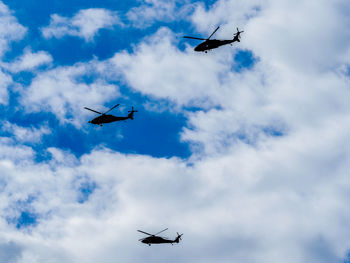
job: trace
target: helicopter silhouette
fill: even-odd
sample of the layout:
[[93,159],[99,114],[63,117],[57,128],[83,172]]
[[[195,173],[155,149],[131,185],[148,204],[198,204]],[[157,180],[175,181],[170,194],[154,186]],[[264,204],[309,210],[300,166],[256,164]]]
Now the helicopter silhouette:
[[245,31],[239,31],[238,27],[237,29],[237,33],[234,34],[234,38],[231,40],[222,40],[210,39],[220,27],[219,25],[214,31],[207,39],[194,37],[188,36],[184,36],[184,38],[195,39],[200,40],[205,40],[194,48],[194,51],[207,53],[208,50],[214,49],[219,47],[223,45],[231,44],[231,46],[233,42],[240,42],[240,34],[244,32]]
[[167,230],[168,228],[165,229],[155,234],[150,234],[146,232],[139,230],[137,230],[137,231],[147,235],[149,236],[138,240],[141,241],[143,243],[148,244],[150,247],[151,245],[152,244],[159,244],[168,243],[173,245],[173,243],[179,243],[180,240],[182,240],[181,237],[184,234],[181,234],[177,233],[177,237],[173,240],[168,239],[158,236],[157,235]]
[[134,112],[139,112],[134,110],[134,108],[133,106],[131,111],[127,111],[130,113],[127,116],[123,117],[119,117],[112,115],[107,115],[108,111],[109,112],[120,105],[121,104],[118,104],[114,106],[107,111],[103,113],[99,112],[89,108],[85,107],[84,108],[93,112],[100,114],[102,116],[99,116],[90,121],[89,122],[89,123],[98,125],[102,126],[102,124],[107,123],[115,122],[117,121],[121,121],[129,119],[133,120]]

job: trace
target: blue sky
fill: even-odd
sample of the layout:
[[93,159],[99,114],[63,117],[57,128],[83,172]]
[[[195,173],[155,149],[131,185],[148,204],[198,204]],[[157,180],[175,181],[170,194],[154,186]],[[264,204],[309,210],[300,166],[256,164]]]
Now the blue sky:
[[[135,106],[139,111],[136,116],[135,121],[131,122],[108,125],[104,128],[88,127],[83,131],[70,125],[60,125],[50,113],[26,114],[21,111],[16,110],[16,94],[11,94],[11,103],[3,113],[10,122],[22,126],[38,126],[47,120],[53,132],[42,139],[42,144],[35,146],[39,156],[43,155],[42,151],[49,147],[55,147],[70,151],[78,156],[90,151],[99,144],[120,152],[146,154],[158,157],[166,157],[177,156],[181,158],[186,158],[190,156],[190,149],[187,143],[181,142],[179,134],[186,123],[186,116],[181,112],[172,113],[168,112],[156,113],[148,112],[141,105],[147,101],[157,102],[156,98],[144,96],[129,89],[128,85],[122,85],[123,94],[127,94],[128,99],[111,101],[99,108],[104,108],[114,105],[113,103],[122,103],[127,107]],[[76,14],[80,9],[97,8],[104,8],[116,11],[128,24],[128,20],[122,15],[132,8],[139,6],[141,2],[133,1],[126,2],[120,1],[110,1],[106,2],[94,1],[73,1],[68,4],[58,1],[50,2],[44,1],[40,2],[24,1],[5,1],[20,23],[28,28],[27,34],[23,40],[12,44],[10,51],[6,53],[4,61],[10,61],[22,54],[23,50],[29,46],[33,52],[44,51],[48,52],[53,58],[53,67],[72,65],[73,63],[89,61],[95,57],[100,60],[108,59],[115,53],[122,50],[132,51],[132,47],[138,43],[145,37],[154,33],[160,26],[166,26],[180,34],[185,33],[196,34],[188,21],[169,21],[168,23],[161,21],[149,27],[140,29],[129,26],[125,28],[101,29],[91,42],[86,43],[83,39],[72,36],[65,36],[59,39],[52,39],[44,40],[40,29],[50,24],[50,15],[56,13],[65,17],[70,17]],[[252,52],[241,50],[235,57],[235,70],[241,70],[245,68],[251,68],[254,62]],[[26,86],[30,83],[35,74],[21,72],[12,76],[20,83]],[[118,139],[116,134],[123,134],[123,139]],[[115,115],[126,115],[115,110]],[[211,5],[214,1],[206,1],[206,5]],[[183,49],[183,42],[179,42],[179,48]],[[96,116],[92,112],[91,119]]]
[[[133,47],[149,35],[154,34],[158,28],[165,26],[178,33],[197,34],[189,21],[157,21],[144,28],[136,28],[132,26],[124,14],[134,7],[138,7],[141,3],[137,1],[110,1],[106,2],[94,1],[71,1],[66,3],[61,1],[48,2],[44,1],[3,1],[11,9],[18,22],[27,28],[27,33],[21,41],[11,43],[10,49],[5,55],[3,60],[9,63],[22,54],[24,50],[29,48],[33,53],[44,51],[52,56],[52,68],[72,65],[76,63],[89,61],[93,59],[104,60],[108,59],[118,52],[125,50],[133,53]],[[46,162],[51,159],[51,155],[47,153],[47,149],[52,147],[73,153],[77,158],[92,151],[94,148],[102,146],[118,152],[147,155],[170,158],[174,156],[187,159],[191,156],[191,149],[188,142],[181,141],[180,134],[187,123],[185,112],[168,110],[161,112],[155,112],[149,111],[143,107],[144,103],[150,102],[154,104],[160,103],[172,105],[166,100],[162,100],[136,92],[124,83],[118,81],[122,94],[128,97],[109,101],[95,110],[102,111],[118,102],[129,108],[133,106],[139,111],[136,115],[134,121],[127,121],[98,127],[85,123],[80,127],[68,124],[62,125],[51,112],[40,112],[30,113],[23,111],[23,107],[18,101],[18,92],[10,92],[9,105],[2,106],[2,119],[24,128],[39,127],[44,123],[50,128],[51,132],[43,136],[40,141],[33,143],[29,141],[23,144],[30,146],[35,152],[35,162]],[[89,8],[102,8],[115,11],[126,25],[124,28],[117,27],[99,30],[92,40],[87,42],[83,39],[73,36],[64,36],[60,38],[44,39],[41,29],[49,25],[50,21],[50,16],[54,13],[64,17],[72,17],[80,10]],[[19,229],[37,224],[37,215],[28,211],[26,207],[19,206],[20,214],[16,217],[8,220]],[[239,71],[252,68],[255,60],[251,51],[241,50],[235,56],[234,70]],[[24,86],[29,85],[35,76],[34,72],[22,71],[12,75],[14,80]],[[83,202],[94,189],[90,184],[86,184],[87,187],[81,187],[82,196],[78,199]],[[113,113],[122,116],[127,114],[125,110],[120,113],[117,108]],[[186,112],[202,110],[198,107],[187,108]],[[11,131],[5,130],[0,134],[11,137]],[[184,49],[184,44],[181,40],[178,47],[180,51]],[[215,2],[206,0],[205,5],[209,6]],[[89,113],[89,119],[96,117],[93,113]],[[44,66],[38,70],[45,70],[48,68]],[[91,81],[87,76],[86,83]]]
[[[287,262],[347,262],[350,249],[348,218],[350,153],[348,142],[350,109],[349,74],[350,61],[348,13],[350,6],[347,1],[328,2],[237,0],[196,1],[185,0],[89,1],[73,0],[49,1],[1,0],[0,8],[0,257],[9,262],[115,262],[116,257],[124,262]],[[240,42],[205,53],[193,52],[196,40],[182,39],[183,34],[206,38],[219,25],[215,38],[231,39],[237,27],[244,31]],[[177,231],[184,234],[182,243],[175,246],[145,246],[136,240],[142,238],[136,229],[154,233],[168,226],[169,230],[163,234],[172,239]],[[117,103],[121,105],[111,113],[124,117],[133,106],[137,111],[133,120],[96,126],[87,123],[97,114],[83,109],[87,107],[103,112]]]
[[[187,158],[191,155],[188,144],[180,141],[180,134],[182,127],[186,126],[186,117],[182,112],[170,113],[172,112],[152,113],[142,108],[142,104],[150,100],[157,104],[157,99],[145,96],[133,91],[126,85],[122,85],[123,93],[128,96],[128,100],[115,100],[107,103],[99,108],[112,106],[116,103],[122,103],[127,107],[135,106],[139,111],[136,116],[135,121],[131,122],[108,125],[104,128],[88,127],[83,131],[70,125],[60,125],[50,113],[25,114],[21,111],[12,112],[17,108],[16,101],[16,94],[11,94],[12,103],[6,109],[5,118],[12,123],[22,126],[37,126],[46,121],[53,130],[51,134],[44,137],[41,144],[35,147],[40,157],[44,155],[41,151],[49,147],[55,147],[70,151],[78,156],[91,151],[95,147],[101,144],[107,147],[120,152],[146,154],[158,157],[166,157],[177,156],[181,158]],[[125,28],[101,29],[91,42],[86,43],[83,39],[72,36],[65,36],[59,39],[44,40],[40,29],[50,24],[50,15],[56,13],[65,17],[70,17],[76,14],[80,9],[97,8],[103,8],[115,11],[129,23],[123,14],[132,8],[139,6],[141,2],[133,1],[127,2],[119,1],[109,1],[105,3],[98,1],[72,1],[67,5],[60,1],[49,3],[45,1],[33,3],[32,1],[4,1],[14,13],[20,23],[29,29],[25,39],[13,44],[10,52],[6,52],[5,61],[10,61],[21,54],[26,47],[30,46],[32,52],[45,51],[53,57],[53,67],[68,66],[78,62],[88,61],[96,57],[100,60],[108,59],[115,53],[122,50],[132,51],[132,47],[138,43],[145,37],[154,33],[160,26],[166,26],[178,33],[196,34],[188,21],[171,21],[167,23],[162,21],[149,27],[140,29],[129,26]],[[241,70],[245,68],[251,68],[254,63],[252,52],[241,50],[235,56],[235,70]],[[13,76],[22,85],[28,85],[34,75],[27,72],[21,72]],[[118,139],[116,134],[123,134],[123,139]],[[115,115],[126,115],[115,110]],[[213,1],[206,1],[206,5],[212,5]],[[179,48],[183,49],[183,42],[179,42]],[[91,119],[96,116],[92,112]]]
[[[110,148],[123,152],[130,152],[160,156],[170,156],[175,155],[186,158],[189,154],[188,147],[180,143],[178,134],[185,123],[185,118],[180,114],[175,115],[167,113],[159,114],[148,113],[137,105],[148,99],[136,94],[131,94],[130,99],[122,102],[128,107],[134,106],[139,109],[139,113],[134,122],[122,123],[108,125],[102,129],[89,126],[88,132],[82,132],[69,125],[62,126],[58,124],[54,117],[49,114],[39,114],[25,115],[18,111],[13,117],[10,112],[6,112],[7,118],[13,123],[26,126],[38,125],[47,119],[54,131],[51,135],[47,136],[39,147],[44,150],[48,147],[56,147],[71,151],[75,154],[82,155],[101,143]],[[20,23],[28,26],[29,31],[25,40],[15,44],[12,52],[7,53],[7,58],[10,60],[19,55],[26,46],[30,45],[33,51],[44,50],[52,55],[54,62],[54,66],[65,65],[70,65],[78,62],[91,60],[95,55],[100,59],[105,59],[111,56],[117,51],[130,48],[133,43],[139,42],[141,38],[153,32],[153,29],[139,30],[128,29],[102,30],[92,43],[84,43],[84,40],[73,37],[65,37],[59,40],[55,39],[43,41],[40,28],[48,25],[53,11],[63,16],[71,16],[81,9],[95,7],[108,8],[120,12],[124,12],[132,6],[132,1],[127,4],[119,0],[112,3],[102,3],[91,1],[71,1],[68,6],[60,1],[48,4],[46,0],[41,3],[29,1],[10,1],[9,6],[16,14]],[[17,77],[27,84],[31,78],[30,74],[25,73]],[[117,131],[126,136],[120,141],[116,136]],[[111,101],[110,103],[116,103],[121,101]],[[91,119],[96,116],[92,112]],[[125,111],[119,115],[126,115]],[[113,112],[118,115],[118,111]],[[111,104],[105,106],[113,106]]]

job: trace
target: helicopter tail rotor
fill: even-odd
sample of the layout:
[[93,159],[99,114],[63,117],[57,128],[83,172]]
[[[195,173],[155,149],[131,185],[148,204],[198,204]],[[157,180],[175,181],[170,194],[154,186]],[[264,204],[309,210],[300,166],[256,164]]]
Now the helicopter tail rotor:
[[238,27],[237,26],[237,31],[234,35],[234,39],[239,42],[240,42],[240,38],[241,36],[239,35],[245,31],[239,31]]
[[130,113],[138,112],[136,109],[135,111],[133,106],[131,111],[127,111]]
[[129,112],[129,113],[128,117],[133,120],[133,116],[134,112],[138,112],[136,109],[135,111],[133,106],[132,105],[132,110],[127,112]]
[[181,240],[183,239],[181,238],[183,234],[179,234],[177,231],[177,238],[175,240],[176,243],[179,243],[180,239]]

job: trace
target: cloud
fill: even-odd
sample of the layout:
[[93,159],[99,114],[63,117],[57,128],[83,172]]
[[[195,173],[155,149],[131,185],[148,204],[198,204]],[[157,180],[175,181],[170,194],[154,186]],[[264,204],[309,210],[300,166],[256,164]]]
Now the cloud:
[[[17,41],[22,39],[26,32],[26,28],[19,24],[16,19],[12,14],[8,7],[0,1],[0,58],[10,49],[10,45],[13,41]],[[0,69],[0,104],[7,105],[8,103],[8,89],[11,84],[13,84],[12,77],[2,69]]]
[[8,90],[9,86],[13,84],[13,80],[11,76],[1,70],[0,71],[0,104],[7,105],[8,103],[8,97],[9,99]]
[[51,55],[48,52],[44,51],[32,52],[30,49],[26,48],[22,56],[18,57],[13,61],[10,62],[12,63],[3,63],[3,67],[10,71],[14,73],[17,73],[23,71],[31,71],[43,65],[51,64],[53,60]]
[[[348,158],[347,147],[338,148],[347,140],[348,129],[338,133],[330,126],[315,139],[312,131],[278,139],[270,138],[257,148],[244,144],[238,145],[227,154],[195,162],[192,166],[176,158],[167,159],[136,155],[125,155],[105,149],[97,149],[79,159],[57,149],[50,149],[52,160],[41,164],[35,164],[30,157],[15,166],[11,157],[0,163],[6,187],[0,194],[3,206],[13,204],[31,197],[30,209],[38,215],[37,225],[31,229],[31,235],[10,228],[3,223],[0,227],[6,232],[9,239],[23,247],[22,262],[34,257],[39,263],[51,256],[54,263],[64,259],[68,262],[75,262],[78,257],[85,262],[94,262],[99,258],[112,263],[116,257],[125,262],[134,262],[141,258],[148,261],[152,257],[143,245],[137,241],[141,236],[135,230],[140,228],[149,232],[155,232],[164,226],[169,228],[168,235],[172,238],[177,230],[184,234],[183,242],[174,247],[162,247],[154,261],[162,262],[171,255],[185,262],[211,262],[215,259],[221,262],[229,262],[232,258],[238,261],[265,262],[278,261],[283,258],[288,262],[328,262],[340,262],[347,252],[349,229],[346,223],[350,215],[347,211],[348,197],[346,190],[348,162],[339,162],[339,153]],[[84,180],[97,186],[85,202],[80,202],[81,184]],[[2,216],[12,216],[16,211],[2,208]],[[338,162],[336,170],[328,164]],[[0,151],[5,150],[1,144]]]
[[[110,59],[57,67],[37,73],[30,85],[22,89],[21,102],[28,112],[51,111],[63,124],[69,122],[81,128],[84,106],[93,107],[120,96],[118,88],[111,84],[119,77],[133,90],[156,99],[168,100],[188,117],[188,122],[181,135],[182,140],[194,145],[193,155],[187,160],[118,153],[100,146],[78,158],[66,151],[54,148],[47,149],[51,159],[39,163],[35,162],[35,151],[14,138],[0,137],[0,201],[0,229],[7,241],[22,249],[19,262],[113,262],[117,259],[123,262],[270,262],[344,262],[349,250],[349,186],[348,174],[350,162],[349,142],[349,51],[347,45],[349,38],[347,24],[344,15],[350,7],[347,1],[296,2],[291,4],[286,1],[255,2],[219,0],[207,9],[199,6],[191,19],[199,32],[210,31],[208,25],[223,24],[217,38],[229,36],[238,23],[245,31],[240,43],[215,50],[207,54],[195,53],[188,44],[183,52],[176,47],[179,43],[169,29],[161,28],[153,35],[145,38],[130,52],[119,52]],[[168,237],[174,237],[176,231],[184,233],[183,242],[176,246],[151,247],[152,251],[137,241],[141,237],[136,229],[155,232],[169,226]],[[238,72],[232,67],[236,62],[234,56],[238,49],[246,49],[259,58],[251,68]],[[17,222],[8,222],[8,217],[18,221],[25,212],[35,217],[35,224],[16,229]],[[319,22],[328,21],[329,16],[333,20],[322,29]],[[14,134],[23,127],[8,125]],[[340,38],[331,42],[326,33]],[[198,107],[195,112],[187,109],[194,106]],[[165,109],[169,106],[165,103],[160,106]]]
[[26,32],[26,28],[21,25],[17,22],[17,19],[13,16],[11,11],[8,8],[3,2],[0,2],[0,56],[3,56],[5,52],[9,49],[9,44],[13,41],[17,41],[22,39]]
[[6,121],[2,123],[2,131],[11,133],[16,140],[21,143],[25,143],[28,142],[33,143],[37,143],[41,141],[42,136],[47,135],[51,133],[50,129],[46,126],[42,126],[38,129],[33,127],[28,128],[19,126],[15,124],[11,124],[10,122]]
[[107,83],[101,70],[103,70],[103,65],[94,60],[86,63],[78,63],[72,66],[62,66],[47,71],[41,72],[32,80],[31,84],[22,91],[21,101],[28,112],[40,112],[45,111],[54,113],[61,123],[70,123],[79,127],[84,121],[83,116],[87,114],[83,109],[84,106],[94,107],[100,107],[103,102],[120,96],[119,90],[117,86]]
[[180,18],[185,19],[193,12],[195,5],[185,0],[168,1],[160,0],[144,0],[140,6],[132,8],[128,11],[127,15],[128,19],[132,22],[134,26],[141,28],[145,28],[152,25],[154,22],[159,21],[170,22]]
[[[193,53],[192,49],[188,48],[185,52],[181,52],[176,46],[177,42],[173,33],[168,28],[160,28],[155,34],[146,39],[134,48],[134,52],[130,53],[126,52],[116,53],[114,57],[109,61],[113,67],[126,81],[130,87],[146,95],[150,95],[175,101],[180,104],[204,104],[211,100],[210,96],[216,96],[211,92],[220,84],[219,75],[229,71],[223,61],[229,61],[232,57],[232,55],[223,59],[218,57],[213,59]],[[141,74],[144,77],[140,78]]]
[[[229,33],[231,37],[235,32],[237,27],[241,27],[247,23],[247,21],[251,20],[259,15],[261,10],[265,11],[264,7],[268,8],[268,4],[267,1],[258,0],[248,1],[244,1],[240,0],[236,1],[226,0],[222,0],[220,1],[216,1],[210,8],[206,8],[203,4],[198,4],[193,14],[190,19],[196,27],[200,32],[205,33],[209,36],[211,32],[209,32],[211,29],[214,30],[216,25],[222,26],[228,24],[228,22],[235,22],[233,23],[229,23],[229,27],[223,27],[216,33],[216,37],[224,36]],[[270,5],[274,7],[274,4]]]
[[21,258],[22,248],[16,244],[12,242],[7,242],[9,243],[1,243],[0,246],[0,255],[3,261],[7,263],[16,263]]
[[[238,137],[252,144],[258,134],[266,135],[266,131],[288,134],[306,125],[320,125],[329,118],[345,116],[349,113],[348,100],[348,76],[342,70],[347,64],[348,48],[344,45],[347,41],[337,41],[333,44],[324,46],[332,56],[329,60],[324,58],[321,51],[313,55],[314,50],[305,55],[300,47],[296,48],[295,40],[290,39],[288,45],[276,44],[279,40],[286,38],[289,30],[295,32],[300,29],[289,23],[276,23],[285,27],[282,34],[280,30],[275,31],[273,27],[266,26],[262,31],[254,28],[271,20],[271,16],[278,15],[277,10],[288,12],[288,5],[280,4],[268,5],[257,2],[247,4],[246,2],[218,1],[205,15],[202,6],[192,15],[198,29],[203,27],[202,20],[196,17],[200,16],[227,18],[222,27],[222,35],[232,31],[232,25],[238,20],[246,24],[242,43],[236,43],[235,47],[248,48],[259,59],[251,70],[236,72],[232,70],[235,49],[226,46],[214,51],[209,55],[195,53],[187,47],[183,53],[176,48],[178,42],[169,30],[162,28],[154,35],[147,38],[134,48],[134,52],[117,53],[111,60],[117,71],[121,73],[130,87],[147,95],[176,102],[180,106],[197,106],[206,108],[216,106],[222,110],[190,114],[189,126],[194,128],[193,141],[199,141],[198,132],[207,130],[202,143],[213,149],[223,149],[223,146],[234,144]],[[314,30],[305,37],[297,40],[305,43],[305,50],[313,49],[306,42],[312,42],[316,46],[324,35],[323,30]],[[332,22],[332,34],[339,34],[343,37],[347,36],[346,23],[342,14]],[[317,22],[325,15],[326,7],[322,6],[315,17]],[[336,17],[340,10],[332,5],[328,7],[331,16]],[[301,12],[298,17],[303,17],[305,22],[309,18],[308,14]],[[208,145],[218,142],[209,138],[217,138],[221,141],[216,147]],[[308,7],[299,2],[298,8],[306,11]],[[190,131],[186,128],[183,139],[187,140]],[[237,6],[243,9],[242,13],[232,11]],[[232,16],[224,15],[231,10]],[[265,38],[263,32],[271,35]],[[200,122],[195,116],[202,116]],[[279,18],[271,21],[284,21]],[[333,66],[329,68],[331,62]]]
[[[189,210],[170,207],[181,211],[181,220],[193,229],[202,229],[195,234],[189,229],[185,229],[198,237],[189,241],[201,240],[200,233],[212,241],[202,241],[201,248],[215,247],[216,251],[201,257],[192,250],[198,261],[211,262],[214,256],[217,261],[273,262],[285,261],[290,262],[343,262],[349,248],[347,233],[349,229],[344,225],[350,215],[343,211],[348,199],[346,173],[349,163],[349,153],[346,146],[346,135],[349,131],[349,76],[340,70],[348,66],[348,31],[341,9],[331,3],[311,3],[300,2],[291,14],[288,3],[273,3],[269,5],[247,6],[243,15],[229,17],[224,15],[244,2],[220,1],[206,15],[219,18],[226,17],[221,35],[228,33],[240,20],[246,32],[237,46],[251,50],[260,59],[251,70],[238,73],[230,70],[234,57],[219,58],[228,53],[226,47],[206,55],[190,53],[189,48],[180,53],[170,32],[162,29],[135,48],[133,53],[116,54],[112,61],[133,89],[160,98],[167,98],[181,105],[204,105],[203,98],[208,97],[218,109],[189,113],[188,129],[183,131],[183,139],[204,145],[199,155],[201,162],[194,158],[197,179],[201,178],[209,187],[189,187],[198,194],[203,194],[203,211],[199,209],[199,202],[193,195],[186,198],[197,204]],[[328,29],[331,35],[340,34],[343,40],[332,42],[317,23],[325,19],[327,14],[334,18]],[[231,244],[243,244],[239,251],[225,246],[225,242]],[[288,19],[287,14],[297,15],[298,27]],[[226,242],[216,241],[218,234],[209,229],[225,228],[218,235]],[[198,22],[198,28],[205,28],[206,24]],[[305,10],[315,10],[315,17]],[[332,55],[329,59],[323,56],[324,52]],[[165,214],[169,211],[163,207],[159,210]],[[178,172],[176,176],[179,181],[182,173]],[[302,25],[307,25],[304,36]],[[341,224],[333,223],[340,218]],[[158,192],[159,196],[167,196]]]
[[[34,156],[34,152],[30,147],[22,145],[16,145],[15,141],[12,139],[8,137],[0,137],[1,150],[0,155],[0,159],[2,160],[2,164],[5,166],[11,166],[13,162],[14,163],[16,164],[21,162],[22,161],[32,158]],[[12,160],[9,163],[8,160]]]
[[[345,12],[349,8],[343,0],[333,4],[323,1],[319,4],[312,2],[306,3],[299,1],[294,5],[284,1],[278,3],[274,1],[270,3],[258,0],[254,1],[239,1],[223,0],[216,2],[208,11],[202,6],[198,6],[193,15],[192,20],[197,29],[202,32],[216,24],[225,26],[218,32],[219,36],[226,35],[234,30],[236,26],[246,30],[243,35],[243,40],[240,44],[254,51],[256,55],[271,62],[278,63],[278,61],[287,62],[290,66],[295,65],[294,70],[300,69],[300,71],[317,69],[328,64],[327,71],[336,65],[332,62],[348,61],[349,48],[346,44],[346,41],[350,36],[347,19]],[[311,17],[307,9],[312,9],[317,10]],[[327,17],[332,19],[329,23],[324,24],[324,21]],[[334,54],[330,57],[324,56],[324,52]]]
[[71,18],[63,17],[57,14],[51,15],[51,20],[49,26],[42,28],[42,33],[45,38],[61,38],[67,35],[83,38],[87,41],[92,41],[100,29],[107,28],[112,28],[114,25],[121,24],[120,20],[116,13],[102,8],[92,8],[88,9],[81,10]]

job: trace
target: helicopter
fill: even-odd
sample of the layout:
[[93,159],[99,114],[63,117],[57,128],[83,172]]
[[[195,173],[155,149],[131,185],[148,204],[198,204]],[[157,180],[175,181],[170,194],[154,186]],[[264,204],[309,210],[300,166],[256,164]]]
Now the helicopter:
[[234,34],[234,38],[231,40],[222,40],[210,39],[220,27],[219,25],[214,31],[207,39],[194,37],[188,36],[184,36],[184,38],[195,39],[200,40],[205,40],[194,48],[194,51],[207,53],[208,50],[214,49],[219,47],[220,46],[233,43],[234,42],[240,42],[240,34],[244,32],[245,31],[239,31],[238,27],[237,30],[238,31]]
[[89,122],[89,123],[98,125],[102,126],[102,124],[107,123],[115,122],[117,121],[121,121],[129,119],[133,120],[133,118],[134,112],[139,112],[133,109],[135,108],[133,106],[131,110],[132,111],[128,111],[129,113],[127,116],[123,117],[119,117],[112,115],[107,115],[108,111],[109,112],[120,105],[121,104],[118,104],[114,106],[107,111],[103,113],[99,112],[89,108],[85,107],[84,108],[93,112],[100,114],[102,116],[99,116],[90,121]]
[[137,231],[147,235],[149,236],[138,240],[141,241],[143,243],[148,244],[150,247],[151,245],[152,244],[159,244],[168,243],[173,245],[173,243],[179,243],[180,240],[182,240],[181,237],[184,234],[181,234],[177,233],[177,237],[173,240],[168,239],[158,236],[157,235],[167,230],[168,228],[165,229],[155,234],[150,234],[146,232],[139,230],[137,230]]

